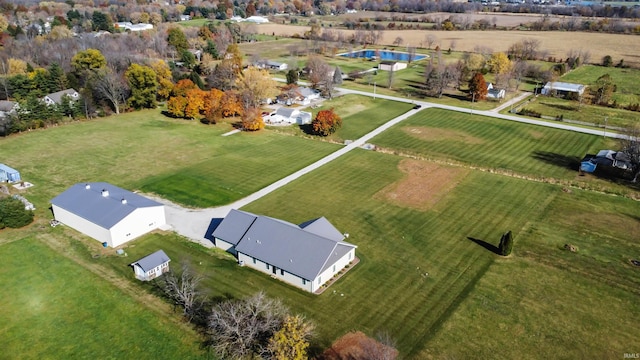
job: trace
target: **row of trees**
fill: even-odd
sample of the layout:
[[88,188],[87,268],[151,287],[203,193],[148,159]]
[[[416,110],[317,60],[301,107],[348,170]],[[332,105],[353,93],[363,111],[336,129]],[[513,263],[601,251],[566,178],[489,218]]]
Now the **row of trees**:
[[248,359],[255,358],[281,360],[300,360],[307,359],[307,351],[315,326],[300,315],[292,314],[289,309],[278,300],[271,298],[260,292],[244,299],[230,299],[217,302],[205,297],[199,286],[203,278],[196,274],[187,266],[183,266],[181,274],[167,273],[156,283],[171,302],[182,309],[184,317],[209,335],[209,345],[222,359]]

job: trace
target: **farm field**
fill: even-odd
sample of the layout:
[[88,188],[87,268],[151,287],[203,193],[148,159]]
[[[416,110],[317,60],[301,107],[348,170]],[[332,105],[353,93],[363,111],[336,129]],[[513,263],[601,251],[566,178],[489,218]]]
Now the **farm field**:
[[[210,358],[201,348],[197,334],[182,324],[179,318],[154,311],[111,284],[49,248],[44,242],[49,240],[28,236],[17,241],[0,245],[0,284],[3,289],[2,311],[0,311],[0,343],[4,359],[73,358],[100,358],[104,359],[127,358],[147,359],[168,358]],[[164,311],[171,308],[166,306],[159,311]]]
[[[438,45],[443,49],[451,48],[457,51],[473,52],[474,48],[479,44],[497,51],[506,52],[509,46],[524,39],[534,39],[540,41],[540,49],[548,51],[549,56],[560,58],[565,58],[570,50],[588,49],[593,62],[598,63],[606,55],[611,55],[615,64],[622,58],[628,64],[640,65],[640,37],[632,35],[596,33],[572,32],[509,31],[490,30],[482,31],[436,31],[414,30],[384,30],[380,44],[391,45],[397,37],[402,37],[405,44],[419,45],[424,42],[427,34],[432,34],[436,36]],[[278,36],[290,36],[297,33],[302,34],[311,28],[307,26],[298,26],[269,23],[257,27],[258,32],[262,34],[274,34]],[[348,37],[352,36],[356,30],[339,29]],[[576,46],[568,48],[567,43]]]

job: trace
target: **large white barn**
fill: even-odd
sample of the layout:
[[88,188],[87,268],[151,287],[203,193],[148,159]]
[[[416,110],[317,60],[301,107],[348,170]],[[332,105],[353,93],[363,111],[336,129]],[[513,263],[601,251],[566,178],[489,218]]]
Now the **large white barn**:
[[116,247],[158,228],[164,226],[166,222],[164,205],[134,193],[104,182],[95,183],[77,183],[56,197],[51,202],[55,219],[64,224],[112,247]]
[[212,235],[215,245],[237,256],[239,263],[270,275],[275,278],[307,291],[315,292],[353,261],[355,260],[355,245],[343,241],[345,236],[323,217],[297,225],[281,220],[232,209],[214,231]]

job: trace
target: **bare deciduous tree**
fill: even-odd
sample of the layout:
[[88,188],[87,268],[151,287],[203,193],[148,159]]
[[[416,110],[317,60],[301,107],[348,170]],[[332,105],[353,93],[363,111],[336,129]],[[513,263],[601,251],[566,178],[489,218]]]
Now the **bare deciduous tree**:
[[434,45],[435,44],[437,40],[436,36],[432,34],[428,34],[425,39],[426,43],[427,43],[428,49],[431,49],[432,45]]
[[633,177],[632,182],[636,183],[640,174],[640,125],[636,125],[625,128],[624,133],[625,137],[620,140],[621,152],[625,154],[628,158],[632,166],[631,170],[633,173]]
[[202,279],[200,275],[194,273],[187,265],[183,265],[181,274],[179,276],[172,272],[166,273],[163,278],[162,286],[164,291],[168,298],[172,300],[174,304],[182,307],[184,316],[191,320],[202,305],[202,303],[198,286]]
[[395,348],[395,340],[386,332],[381,332],[376,335],[376,341],[372,339],[368,338],[365,340],[361,341],[361,345],[365,358],[369,360],[394,360],[398,357],[398,352]]
[[308,79],[312,87],[317,88],[319,85],[331,80],[331,68],[321,57],[316,55],[313,55],[308,58],[307,65]]
[[258,355],[264,355],[268,353],[268,341],[281,326],[288,311],[280,301],[266,297],[264,293],[260,292],[244,300],[231,300],[218,304],[213,308],[209,317],[209,328],[213,348],[221,358],[230,359],[240,359]]
[[97,74],[94,84],[94,90],[98,96],[108,101],[113,107],[116,114],[120,114],[120,104],[125,103],[127,90],[127,84],[122,75],[117,73],[111,69],[108,69]]

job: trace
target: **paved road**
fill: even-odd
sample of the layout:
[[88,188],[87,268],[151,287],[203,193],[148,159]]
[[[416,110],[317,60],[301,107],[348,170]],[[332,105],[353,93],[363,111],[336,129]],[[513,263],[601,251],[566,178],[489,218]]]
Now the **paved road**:
[[[391,120],[351,143],[300,170],[281,179],[252,194],[233,203],[221,207],[202,209],[188,209],[160,198],[156,199],[166,205],[166,211],[167,223],[178,233],[207,247],[213,247],[212,243],[205,237],[212,219],[225,217],[231,209],[238,209],[282,187],[304,175],[334,160],[352,150],[361,146],[374,137],[391,127],[422,110],[426,108],[438,108],[466,113],[475,114],[511,121],[555,128],[565,130],[603,136],[602,130],[584,128],[558,123],[548,122],[524,118],[517,116],[500,114],[495,110],[483,111],[422,101],[386,95],[376,94],[375,97],[383,99],[421,105],[421,109],[413,109]],[[374,94],[361,91],[342,88],[335,89],[341,94],[355,94],[374,97]],[[606,137],[619,138],[623,135],[607,132]],[[527,92],[513,101],[519,101],[520,97],[527,97]],[[511,104],[507,103],[505,107]]]

